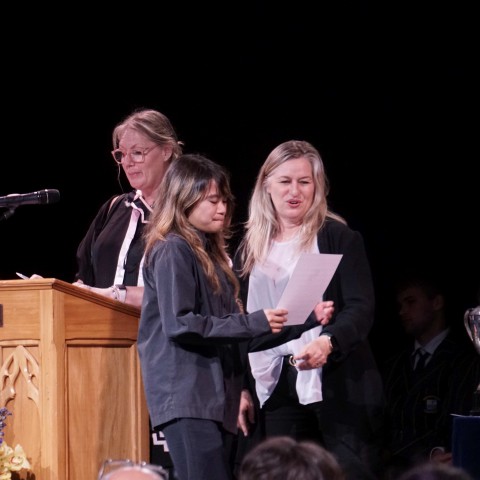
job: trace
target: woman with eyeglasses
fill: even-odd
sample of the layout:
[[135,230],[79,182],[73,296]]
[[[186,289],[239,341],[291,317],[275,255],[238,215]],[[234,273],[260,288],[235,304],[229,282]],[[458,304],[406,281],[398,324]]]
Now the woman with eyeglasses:
[[176,133],[169,119],[160,112],[149,109],[142,109],[133,112],[114,128],[112,156],[119,169],[122,168],[133,191],[112,197],[102,205],[77,250],[78,270],[75,277],[75,284],[111,298],[140,307],[143,295],[143,283],[141,268],[144,250],[142,232],[148,220],[158,190],[165,173],[172,161],[182,153],[182,143],[178,141]]
[[[119,169],[123,169],[133,191],[110,198],[102,205],[77,250],[78,271],[76,275],[74,284],[114,299],[140,307],[142,302],[144,288],[141,267],[143,262],[144,246],[142,235],[152,209],[159,188],[165,173],[174,159],[182,153],[182,143],[178,141],[176,133],[169,119],[160,112],[148,108],[134,111],[113,129],[113,147],[112,156]],[[171,469],[172,463],[161,431],[151,431],[150,440],[150,462]]]

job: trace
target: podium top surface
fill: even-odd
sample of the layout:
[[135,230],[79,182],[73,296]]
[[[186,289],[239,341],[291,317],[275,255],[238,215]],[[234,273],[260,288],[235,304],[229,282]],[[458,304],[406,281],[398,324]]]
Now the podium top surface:
[[[36,278],[34,279],[22,279],[0,280],[0,296],[2,292],[18,290],[48,290],[52,289],[76,297],[111,308],[122,311],[125,313],[140,317],[140,309],[134,306],[117,301],[91,291],[56,278]],[[1,296],[0,301],[1,304]]]

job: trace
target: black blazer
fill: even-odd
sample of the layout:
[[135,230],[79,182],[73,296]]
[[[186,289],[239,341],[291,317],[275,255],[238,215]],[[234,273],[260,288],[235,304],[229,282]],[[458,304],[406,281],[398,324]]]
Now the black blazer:
[[[323,369],[322,385],[323,391],[321,426],[322,431],[337,438],[341,438],[353,449],[358,452],[362,451],[368,443],[377,443],[383,424],[384,397],[381,377],[368,341],[368,336],[374,320],[375,297],[370,268],[361,234],[340,222],[329,219],[318,233],[318,245],[321,253],[343,254],[342,259],[324,295],[325,300],[334,300],[335,312],[328,325],[324,327],[323,332],[331,334],[334,349]],[[289,327],[279,334],[270,334],[256,338],[249,342],[249,351],[258,351],[273,347],[297,337],[304,331],[315,326],[316,322],[312,314],[304,325]],[[241,286],[242,299],[245,306],[248,289],[248,279],[244,279]],[[248,389],[255,392],[251,375]]]

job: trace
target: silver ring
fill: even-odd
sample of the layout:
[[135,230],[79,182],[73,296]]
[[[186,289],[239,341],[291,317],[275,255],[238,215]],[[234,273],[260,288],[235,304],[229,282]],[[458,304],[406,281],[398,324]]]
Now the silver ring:
[[295,360],[293,355],[290,355],[289,359],[288,361],[291,366],[296,366],[296,360]]

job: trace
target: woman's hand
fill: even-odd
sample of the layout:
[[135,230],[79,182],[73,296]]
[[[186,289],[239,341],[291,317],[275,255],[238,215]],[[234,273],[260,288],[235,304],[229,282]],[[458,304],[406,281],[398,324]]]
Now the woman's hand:
[[284,309],[265,309],[264,312],[267,318],[267,320],[273,333],[279,333],[282,329],[287,319],[288,310]]
[[244,436],[248,436],[249,430],[249,425],[253,424],[255,420],[254,417],[254,405],[253,400],[249,391],[247,390],[242,390],[240,402],[239,411],[237,422],[238,428],[242,430]]
[[318,303],[314,308],[314,312],[316,316],[318,322],[322,325],[327,325],[329,322],[334,312],[334,301],[323,301]]
[[333,349],[332,347],[330,338],[326,335],[320,335],[320,336],[305,346],[301,352],[292,358],[297,362],[296,365],[299,370],[313,369],[322,367],[326,362],[329,355]]

